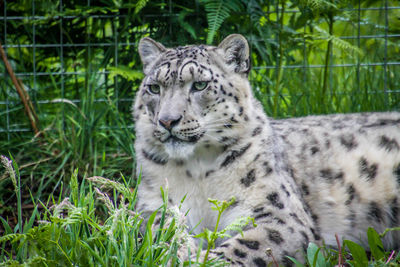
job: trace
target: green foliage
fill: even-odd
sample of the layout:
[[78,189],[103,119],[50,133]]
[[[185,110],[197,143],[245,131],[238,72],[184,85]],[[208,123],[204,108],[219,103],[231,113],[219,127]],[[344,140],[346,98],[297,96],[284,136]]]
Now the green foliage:
[[235,198],[232,198],[229,202],[212,199],[207,200],[212,204],[213,204],[212,209],[218,212],[216,224],[214,230],[212,231],[206,228],[202,232],[194,237],[199,238],[205,239],[207,243],[207,247],[202,266],[205,266],[206,262],[207,262],[209,253],[212,248],[215,248],[215,243],[217,239],[222,238],[231,237],[230,232],[235,231],[233,232],[238,232],[242,234],[242,229],[252,221],[254,227],[256,227],[255,223],[254,218],[248,217],[243,217],[237,218],[231,223],[222,230],[218,231],[220,220],[223,212],[230,206],[235,202]]
[[[2,222],[6,230],[5,234],[0,237],[0,246],[10,246],[10,250],[1,250],[0,255],[1,266],[22,266],[26,264],[40,264],[48,266],[69,266],[73,265],[86,266],[179,266],[183,264],[178,257],[178,250],[188,237],[187,229],[181,220],[179,212],[167,208],[168,198],[167,192],[161,188],[161,194],[164,202],[162,206],[150,215],[146,223],[140,215],[134,211],[137,198],[137,187],[133,190],[125,179],[121,183],[98,176],[86,178],[79,182],[78,170],[74,170],[69,183],[70,193],[65,199],[56,201],[51,195],[46,204],[40,203],[45,212],[37,213],[39,205],[35,204],[35,211],[29,221],[24,224],[23,231],[12,230],[6,220],[0,216]],[[226,231],[239,231],[250,222],[255,220],[248,218],[242,218],[235,221],[221,231],[217,231],[219,220],[213,233],[206,231],[210,247],[214,245],[216,239],[229,236]],[[213,209],[218,211],[219,215],[234,202],[210,200],[214,205]],[[216,259],[209,261],[206,256],[202,262],[202,266],[220,266],[224,263]],[[2,156],[2,161],[7,169],[13,163]],[[155,227],[155,220],[159,214],[161,218],[159,225]],[[19,172],[17,168],[12,172]],[[145,232],[140,232],[141,227]]]
[[376,231],[376,230],[370,227],[367,232],[368,240],[369,247],[372,255],[375,260],[379,260],[384,258],[385,256],[385,252],[382,241],[379,235]]
[[207,13],[207,19],[209,27],[208,28],[207,40],[207,44],[213,44],[214,37],[218,30],[221,26],[224,21],[231,15],[233,11],[238,13],[241,9],[241,2],[238,0],[201,0]]
[[[306,253],[306,266],[292,257],[286,256],[298,267],[303,267],[307,266],[316,267],[326,267],[337,266],[338,262],[351,266],[357,267],[372,266],[398,266],[400,263],[400,252],[394,257],[396,251],[386,251],[384,250],[382,241],[383,235],[378,234],[373,228],[369,228],[366,233],[368,237],[368,243],[369,247],[365,248],[356,242],[349,240],[344,240],[343,242],[342,251],[339,252],[332,249],[328,249],[324,247],[319,247],[313,243],[309,243]],[[371,255],[370,260],[367,255],[369,251]]]
[[344,243],[346,245],[350,252],[353,258],[353,260],[349,261],[356,267],[368,266],[368,260],[366,252],[362,246],[354,242],[349,240],[345,240]]
[[[75,265],[84,266],[164,266],[169,262],[175,259],[180,240],[174,237],[176,230],[183,225],[172,222],[169,226],[161,223],[160,228],[152,229],[156,212],[151,216],[146,225],[143,237],[139,232],[140,227],[144,222],[140,215],[134,211],[136,201],[137,191],[130,188],[128,182],[120,183],[100,177],[93,177],[85,179],[79,184],[76,170],[70,180],[71,192],[67,198],[60,200],[49,208],[45,208],[45,212],[39,215],[36,211],[32,216],[39,224],[35,227],[32,220],[25,224],[23,232],[13,233],[10,227],[6,227],[7,231],[0,239],[0,245],[12,246],[10,251],[1,250],[0,257],[4,266],[22,266],[22,263],[28,264],[39,263],[52,266],[58,265],[67,266]],[[160,210],[164,217],[166,202]],[[7,225],[5,219],[0,217],[3,223]]]
[[110,72],[110,79],[113,79],[116,75],[120,75],[121,76],[125,79],[129,81],[133,81],[140,80],[143,78],[143,72],[135,70],[133,70],[130,68],[126,66],[121,66],[121,65],[117,67],[108,67],[108,69]]

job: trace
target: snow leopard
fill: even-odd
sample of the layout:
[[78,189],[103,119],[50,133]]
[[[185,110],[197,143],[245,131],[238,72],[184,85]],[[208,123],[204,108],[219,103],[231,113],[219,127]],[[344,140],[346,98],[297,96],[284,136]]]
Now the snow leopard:
[[[303,251],[310,242],[336,247],[336,236],[363,244],[367,243],[366,231],[370,226],[381,232],[388,227],[400,226],[400,113],[393,112],[323,115],[275,120],[267,116],[263,107],[254,95],[248,79],[250,68],[250,51],[248,42],[242,35],[232,34],[225,38],[218,46],[192,45],[168,48],[148,37],[141,39],[138,48],[145,76],[136,95],[133,111],[136,134],[135,144],[137,173],[142,176],[138,191],[138,208],[145,217],[157,210],[163,204],[159,187],[168,187],[168,201],[170,206],[180,205],[186,215],[186,225],[193,234],[198,234],[205,228],[213,229],[216,224],[217,212],[211,209],[208,199],[230,200],[233,196],[235,201],[222,215],[218,229],[223,229],[238,217],[253,217],[257,227],[246,227],[243,232],[217,242],[210,256],[223,258],[232,266],[265,266],[274,261],[286,266],[293,265],[287,256],[303,261]],[[389,248],[400,248],[400,237],[398,232],[392,232],[384,237],[384,247]]]

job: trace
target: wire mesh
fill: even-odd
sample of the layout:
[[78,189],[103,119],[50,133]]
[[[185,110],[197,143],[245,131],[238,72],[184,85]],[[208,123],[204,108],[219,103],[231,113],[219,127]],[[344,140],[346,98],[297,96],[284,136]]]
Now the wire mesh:
[[[93,101],[92,108],[99,110],[111,103],[115,103],[117,110],[126,115],[126,122],[130,120],[130,106],[140,79],[136,78],[128,79],[121,75],[121,71],[129,72],[126,67],[140,71],[140,64],[137,57],[136,44],[141,37],[155,33],[161,29],[164,25],[150,24],[156,19],[164,18],[168,23],[167,30],[160,35],[171,37],[166,45],[181,45],[177,32],[178,22],[182,15],[171,0],[160,1],[161,11],[143,10],[135,19],[139,21],[134,28],[127,30],[126,26],[132,19],[135,6],[119,10],[115,8],[99,8],[89,1],[84,1],[82,13],[71,12],[72,6],[64,1],[47,1],[31,0],[23,3],[30,3],[30,8],[16,8],[16,1],[4,0],[0,6],[3,10],[0,20],[1,41],[16,74],[27,91],[42,120],[48,122],[45,128],[56,120],[65,125],[71,105],[79,106],[84,101]],[[326,93],[334,97],[331,101],[346,102],[339,105],[353,105],[353,110],[364,111],[356,108],[359,102],[350,103],[353,96],[363,91],[368,82],[368,72],[380,72],[381,81],[370,81],[372,89],[368,89],[368,96],[384,94],[384,105],[370,110],[387,110],[398,109],[400,105],[400,86],[399,75],[400,57],[393,56],[393,51],[399,51],[400,44],[399,40],[400,32],[390,25],[391,17],[400,15],[400,6],[391,4],[385,0],[373,6],[363,7],[360,0],[339,10],[337,14],[349,12],[356,15],[352,20],[353,30],[344,31],[335,39],[329,34],[314,35],[310,43],[310,27],[304,25],[303,30],[298,30],[296,44],[300,44],[296,51],[284,56],[279,46],[287,40],[281,31],[278,18],[282,18],[282,14],[303,14],[299,8],[282,7],[282,1],[271,1],[271,9],[263,10],[263,16],[278,25],[268,38],[261,40],[259,36],[253,34],[255,30],[244,31],[236,25],[236,29],[247,35],[253,48],[260,42],[273,44],[277,47],[270,56],[272,61],[255,62],[251,78],[256,80],[254,87],[257,95],[265,105],[274,105],[274,101],[293,102],[310,100],[315,92],[298,90],[287,77],[298,76],[302,84],[308,85],[319,79]],[[0,72],[0,138],[12,139],[16,134],[31,131],[19,98],[5,68]],[[350,61],[343,57],[343,61],[332,48],[326,58],[309,58],[314,56],[315,42],[335,42],[337,48],[343,40],[366,53],[375,53],[376,57],[370,57],[366,62],[360,55],[352,56]],[[344,73],[348,72],[356,78],[348,78],[355,90],[345,89],[338,92],[336,87],[341,81],[336,81],[338,72]],[[190,11],[194,21],[205,16],[199,2],[197,0]],[[377,26],[373,32],[366,31],[365,27],[369,22],[365,16],[372,16]],[[102,128],[115,127],[112,120],[105,118],[97,126]],[[379,48],[374,51],[364,50],[368,42],[375,42]],[[338,14],[334,19],[336,24],[351,24]],[[56,11],[47,14],[43,5],[47,3],[56,7]],[[326,75],[327,81],[326,87],[316,75]],[[294,107],[291,114],[288,110],[286,115],[298,115],[300,111]],[[243,12],[234,16],[251,16],[251,14]],[[291,60],[290,57],[299,58],[298,53],[302,54],[301,60]],[[344,100],[339,95],[351,96]],[[285,112],[277,106],[276,112]],[[282,79],[286,79],[282,85],[278,85]],[[133,123],[129,122],[127,127],[133,127]],[[347,112],[346,108],[337,110]],[[77,32],[76,28],[86,32]],[[318,74],[312,70],[319,70]]]

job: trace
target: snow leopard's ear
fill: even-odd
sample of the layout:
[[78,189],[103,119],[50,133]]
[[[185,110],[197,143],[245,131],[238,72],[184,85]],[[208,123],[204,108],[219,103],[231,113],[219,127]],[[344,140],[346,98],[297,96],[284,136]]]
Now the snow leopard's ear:
[[146,75],[150,72],[150,70],[153,65],[164,51],[166,51],[166,48],[161,44],[148,37],[145,37],[140,40],[138,47],[139,54],[142,62],[143,64],[143,70]]
[[248,74],[250,70],[250,60],[249,55],[250,55],[248,42],[242,35],[238,34],[232,34],[227,37],[219,44],[218,49],[221,51],[226,64],[232,67],[235,72]]

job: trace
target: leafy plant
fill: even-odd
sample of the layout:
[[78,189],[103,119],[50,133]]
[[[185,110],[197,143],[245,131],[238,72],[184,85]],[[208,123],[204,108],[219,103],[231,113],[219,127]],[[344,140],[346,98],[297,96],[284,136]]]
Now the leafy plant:
[[[175,231],[183,225],[173,222],[164,230],[164,224],[153,230],[153,225],[156,212],[148,220],[143,236],[139,231],[143,218],[134,211],[137,194],[136,189],[132,191],[127,180],[121,183],[97,176],[85,179],[79,184],[77,171],[75,171],[70,180],[70,186],[71,190],[69,196],[59,201],[49,208],[41,202],[46,211],[42,214],[34,213],[29,223],[25,223],[23,231],[14,233],[8,225],[5,218],[0,218],[8,232],[0,238],[0,244],[12,247],[11,251],[1,251],[0,258],[5,266],[20,266],[24,263],[40,262],[46,265],[57,265],[104,266],[144,266],[165,265],[169,262],[175,260],[180,240],[175,237]],[[159,210],[165,216],[166,208],[166,202]],[[55,200],[50,198],[48,204]],[[34,226],[34,220],[38,225]]]
[[[339,251],[338,251],[324,247],[319,247],[313,243],[309,243],[306,253],[306,265],[301,263],[292,257],[286,256],[298,267],[310,266],[313,267],[318,267],[345,266],[344,263],[348,264],[355,267],[374,266],[397,266],[400,262],[400,253],[399,251],[395,257],[395,251],[385,251],[383,246],[382,239],[387,232],[390,231],[400,230],[400,229],[394,229],[386,231],[382,234],[379,234],[371,227],[367,229],[368,243],[369,247],[365,248],[356,242],[349,240],[343,240],[343,246],[339,246]],[[371,253],[371,258],[369,260],[367,251]],[[341,248],[347,248],[348,252],[344,249]]]
[[222,24],[231,14],[233,11],[238,13],[241,9],[241,2],[238,0],[201,0],[207,13],[207,19],[209,27],[208,26],[207,40],[207,44],[212,44],[215,35]]
[[230,232],[236,231],[243,235],[242,229],[251,222],[255,228],[256,226],[254,218],[248,217],[240,217],[236,219],[226,227],[218,232],[219,225],[222,214],[225,210],[235,202],[235,198],[232,198],[229,202],[212,199],[207,200],[212,204],[213,204],[212,209],[218,212],[216,224],[213,231],[206,228],[203,231],[203,232],[195,236],[197,238],[201,238],[207,241],[207,247],[202,266],[205,266],[206,262],[207,262],[209,253],[212,248],[215,248],[215,243],[217,239],[222,238],[231,237]]

